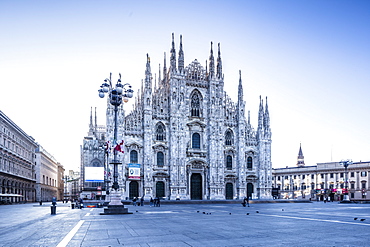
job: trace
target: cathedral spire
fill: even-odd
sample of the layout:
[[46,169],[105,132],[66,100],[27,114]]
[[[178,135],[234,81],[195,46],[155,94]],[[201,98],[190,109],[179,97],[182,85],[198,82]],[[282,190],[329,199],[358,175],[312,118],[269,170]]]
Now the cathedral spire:
[[262,130],[264,117],[263,101],[260,95],[259,115],[258,113],[258,130]]
[[242,83],[241,74],[241,70],[239,70],[239,79],[238,94],[238,101],[242,102],[243,100],[243,90]]
[[182,73],[184,69],[184,54],[182,44],[182,35],[180,35],[180,47],[178,61],[178,68],[180,73]]
[[145,90],[149,90],[150,93],[152,89],[152,78],[150,62],[150,58],[147,52],[147,60],[145,74]]
[[91,106],[90,118],[89,131],[88,135],[91,136],[92,136],[94,131],[93,120],[92,112],[92,108]]
[[157,87],[157,81],[156,72],[154,78],[155,79],[154,84],[154,91],[156,91]]
[[218,43],[218,51],[217,66],[217,72],[216,76],[218,79],[222,79],[222,65],[221,56],[220,47],[220,43]]
[[97,132],[97,119],[96,106],[95,109],[95,120],[94,133],[95,135]]
[[164,60],[163,75],[163,79],[165,82],[167,78],[167,74],[166,59],[166,52],[164,52]]
[[269,129],[270,125],[270,120],[268,106],[267,99],[267,95],[266,97],[266,103],[265,107],[264,120],[264,127],[267,129]]
[[158,87],[160,87],[161,81],[161,67],[159,63],[159,70],[158,83]]
[[209,76],[211,80],[214,76],[215,68],[214,63],[213,48],[213,42],[211,42],[211,47],[209,59]]
[[174,33],[172,33],[172,47],[170,53],[171,53],[170,62],[171,68],[171,72],[176,72],[176,53],[175,46],[174,37]]
[[297,162],[297,166],[303,166],[305,165],[304,160],[303,152],[302,151],[301,144],[300,142],[299,154],[298,152]]
[[207,63],[208,61],[207,60],[205,61],[206,67],[206,74],[208,77],[208,64]]
[[141,80],[141,98],[143,96],[144,88],[144,82],[142,78]]

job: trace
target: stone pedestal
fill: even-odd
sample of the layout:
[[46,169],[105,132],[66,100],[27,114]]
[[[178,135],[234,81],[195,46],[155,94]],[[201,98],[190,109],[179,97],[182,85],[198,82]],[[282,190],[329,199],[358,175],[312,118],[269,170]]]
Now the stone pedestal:
[[128,208],[125,208],[123,204],[121,202],[121,193],[118,191],[112,191],[111,194],[110,198],[111,200],[108,206],[104,208],[104,213],[101,213],[101,215],[106,215],[123,214],[132,214],[128,212]]

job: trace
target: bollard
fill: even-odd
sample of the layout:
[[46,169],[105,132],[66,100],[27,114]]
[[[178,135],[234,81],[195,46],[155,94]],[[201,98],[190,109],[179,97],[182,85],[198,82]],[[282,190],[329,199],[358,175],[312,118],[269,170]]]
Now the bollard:
[[74,209],[75,205],[74,203],[71,203],[71,208]]
[[55,215],[56,213],[56,206],[51,206],[51,215]]

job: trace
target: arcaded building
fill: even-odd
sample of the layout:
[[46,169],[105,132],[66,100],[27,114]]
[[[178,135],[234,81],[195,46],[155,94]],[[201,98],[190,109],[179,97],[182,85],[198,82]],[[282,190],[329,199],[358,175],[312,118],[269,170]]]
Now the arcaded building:
[[298,154],[297,163],[295,166],[288,166],[285,168],[273,168],[273,187],[278,189],[279,193],[279,198],[284,199],[300,199],[323,200],[339,201],[343,200],[344,194],[348,191],[349,199],[358,201],[365,200],[370,200],[370,194],[366,192],[370,191],[370,162],[354,162],[349,165],[346,170],[341,161],[333,162],[317,163],[316,165],[306,166],[301,146],[300,146]]
[[27,134],[0,110],[0,198],[4,203],[8,202],[35,201],[36,197],[35,183],[36,179],[35,174],[35,149],[37,148],[37,144],[33,138]]

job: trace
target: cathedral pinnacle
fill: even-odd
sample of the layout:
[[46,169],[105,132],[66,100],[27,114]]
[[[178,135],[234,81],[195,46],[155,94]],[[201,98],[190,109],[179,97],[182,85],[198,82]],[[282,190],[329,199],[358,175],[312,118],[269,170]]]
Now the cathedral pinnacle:
[[217,66],[217,72],[216,76],[218,79],[222,79],[222,65],[221,56],[220,47],[220,43],[218,43],[218,51]]
[[261,131],[262,131],[264,118],[263,100],[262,99],[260,95],[259,115],[258,113],[258,130]]
[[213,42],[211,42],[211,47],[209,59],[209,75],[211,79],[214,77],[214,72],[215,68],[214,63],[213,48]]
[[171,72],[175,72],[177,71],[176,66],[176,53],[174,39],[174,33],[172,33],[172,47],[170,52],[171,54],[170,60],[171,68]]
[[150,62],[150,58],[148,54],[149,53],[146,54],[147,56],[146,70],[145,74],[148,75],[146,74],[151,74]]
[[241,70],[239,70],[239,79],[238,94],[238,101],[241,101],[242,103],[243,99],[243,90],[242,83],[241,74]]
[[182,35],[180,35],[180,47],[178,61],[178,68],[180,73],[182,73],[184,70],[184,54],[182,44]]
[[264,116],[264,126],[267,130],[270,126],[270,121],[268,108],[267,97],[266,95],[266,101]]
[[91,106],[90,118],[89,131],[88,135],[91,136],[93,135],[94,130],[93,121],[92,108]]
[[164,61],[163,74],[163,78],[165,82],[167,78],[167,74],[166,59],[166,52],[164,52]]
[[151,94],[152,86],[152,78],[150,62],[150,58],[147,52],[147,60],[145,74],[145,88],[146,92],[150,92]]

